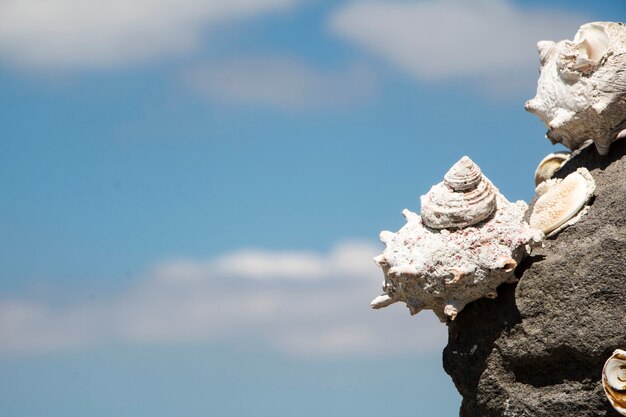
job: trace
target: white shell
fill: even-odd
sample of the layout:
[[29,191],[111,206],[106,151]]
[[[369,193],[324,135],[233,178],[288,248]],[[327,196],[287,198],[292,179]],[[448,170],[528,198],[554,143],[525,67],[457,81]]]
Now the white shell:
[[[384,294],[374,299],[371,304],[373,308],[381,308],[399,301],[405,302],[413,315],[424,309],[432,309],[441,321],[454,320],[467,303],[485,297],[494,299],[497,295],[497,288],[501,283],[517,281],[514,275],[515,267],[530,250],[531,246],[539,243],[543,237],[541,231],[531,228],[523,219],[528,206],[523,202],[511,203],[480,173],[480,169],[467,158],[463,158],[448,173],[442,186],[450,187],[449,191],[469,189],[479,183],[488,184],[494,196],[496,209],[488,219],[471,226],[449,229],[437,229],[425,224],[424,212],[420,215],[405,209],[402,213],[408,222],[397,233],[381,232],[381,239],[386,247],[382,254],[373,259],[381,267],[385,276],[383,287]],[[457,172],[463,171],[475,173],[466,177],[468,181],[458,180]],[[462,199],[458,199],[459,211],[463,212]]]
[[551,178],[557,170],[563,166],[571,156],[571,152],[556,152],[548,155],[544,158],[542,160],[538,165],[534,175],[535,182],[535,186]]
[[613,352],[611,357],[605,363],[602,373],[602,384],[606,395],[613,408],[622,415],[626,415],[626,351],[618,349]]
[[626,65],[626,27],[623,23],[603,22],[582,24],[573,41],[564,40],[557,43],[549,41],[540,41],[537,45],[540,57],[541,71],[536,96],[526,103],[526,109],[540,117],[548,127],[547,137],[554,143],[559,142],[573,150],[578,149],[585,140],[592,139],[601,155],[607,155],[610,145],[626,127],[626,71],[623,70]]
[[445,174],[444,181],[432,187],[428,193],[420,198],[421,202],[421,214],[423,222],[429,227],[437,229],[450,228],[458,228],[476,224],[486,219],[493,214],[496,208],[496,194],[493,186],[489,180],[485,178],[480,169],[470,158],[464,156]]
[[575,172],[570,174],[564,179],[551,179],[540,184],[537,188],[537,197],[532,206],[529,222],[532,227],[542,230],[544,234],[550,236],[561,230],[563,225],[570,225],[578,221],[580,217],[575,217],[590,199],[595,190],[595,182],[587,169],[580,168]]

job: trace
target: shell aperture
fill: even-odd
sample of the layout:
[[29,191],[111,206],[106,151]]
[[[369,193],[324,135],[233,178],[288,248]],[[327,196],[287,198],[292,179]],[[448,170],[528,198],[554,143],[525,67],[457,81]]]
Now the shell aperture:
[[626,351],[618,349],[617,348],[605,363],[602,373],[602,384],[607,398],[615,410],[621,414],[626,416]]

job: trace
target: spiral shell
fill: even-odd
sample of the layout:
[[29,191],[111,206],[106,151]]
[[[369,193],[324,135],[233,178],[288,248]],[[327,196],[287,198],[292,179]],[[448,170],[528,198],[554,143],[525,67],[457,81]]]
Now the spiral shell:
[[405,302],[412,316],[425,309],[433,311],[442,322],[453,321],[468,303],[484,297],[492,299],[497,297],[497,288],[501,283],[516,282],[514,271],[518,264],[543,237],[541,231],[532,228],[523,220],[528,206],[522,200],[514,203],[508,201],[469,158],[463,157],[445,174],[444,181],[431,188],[429,193],[421,198],[422,210],[421,215],[405,209],[402,213],[407,223],[397,232],[383,231],[379,236],[385,247],[383,253],[373,259],[381,268],[385,277],[382,294],[371,301],[371,308],[380,309],[396,302]]
[[548,128],[546,135],[553,143],[561,143],[572,150],[580,148],[586,140],[592,139],[600,155],[608,154],[611,143],[620,138],[626,128],[626,71],[623,70],[626,65],[626,24],[611,22],[593,22],[585,24],[580,27],[573,40],[563,40],[558,42],[542,41],[537,44],[541,65],[541,72],[535,97],[526,103],[526,109],[541,118]]
[[529,220],[530,226],[542,230],[544,234],[550,236],[561,230],[565,226],[573,224],[580,218],[577,214],[583,215],[581,211],[595,191],[595,182],[587,169],[580,168],[575,172],[571,173],[564,179],[554,179],[543,182],[537,188],[538,196],[532,205],[532,211]]
[[613,408],[622,415],[626,415],[626,351],[618,349],[613,352],[611,357],[606,361],[602,371],[602,384],[606,395]]
[[572,153],[568,152],[555,152],[557,153],[552,153],[546,156],[538,165],[534,175],[535,182],[535,186],[551,178],[557,170],[561,168],[569,159]]
[[476,224],[490,217],[496,209],[496,193],[492,184],[482,173],[479,167],[468,157],[464,156],[445,174],[444,181],[432,187],[428,193],[421,197],[421,216],[425,225],[435,229],[461,228]]

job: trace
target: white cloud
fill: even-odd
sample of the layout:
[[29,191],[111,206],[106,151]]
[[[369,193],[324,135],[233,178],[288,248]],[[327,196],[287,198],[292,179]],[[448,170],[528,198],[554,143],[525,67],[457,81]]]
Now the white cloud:
[[387,0],[383,1],[355,1],[340,8],[330,17],[329,26],[333,33],[360,46],[420,80],[429,81],[456,78],[488,77],[497,74],[501,76],[508,73],[531,73],[536,80],[536,73],[531,70],[539,67],[535,44],[540,40],[571,38],[586,18],[561,10],[538,8],[523,8],[505,0],[479,0],[475,1],[447,0],[403,1]]
[[0,58],[6,61],[37,68],[73,69],[80,68],[96,68],[126,65],[186,50],[196,46],[207,27],[220,23],[288,8],[298,0],[109,0],[105,1],[73,0],[3,0],[0,4]]
[[242,251],[203,261],[177,260],[154,266],[135,287],[117,295],[95,301],[79,301],[60,306],[51,299],[49,304],[31,300],[7,300],[0,302],[0,354],[30,353],[85,348],[112,344],[197,343],[241,343],[247,346],[268,346],[291,355],[304,356],[369,355],[427,352],[444,347],[446,330],[429,311],[412,318],[400,304],[381,311],[371,311],[369,301],[379,294],[382,274],[370,258],[380,250],[375,244],[350,242],[338,245],[328,253],[300,252]]
[[372,72],[362,67],[355,65],[337,70],[323,70],[314,68],[298,59],[272,56],[258,56],[208,64],[183,73],[184,80],[191,89],[211,99],[222,103],[235,104],[265,105],[284,110],[319,108],[340,108],[360,103],[372,96],[376,88],[375,78]]

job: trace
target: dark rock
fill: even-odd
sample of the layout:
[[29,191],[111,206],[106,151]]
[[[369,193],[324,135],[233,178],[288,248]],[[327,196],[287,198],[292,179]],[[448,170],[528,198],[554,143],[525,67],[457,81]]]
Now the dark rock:
[[587,147],[555,175],[561,178],[581,167],[588,168],[597,183],[596,196],[588,213],[577,223],[547,241],[519,266],[517,273],[521,278],[517,285],[502,285],[495,300],[482,299],[468,305],[449,326],[449,342],[443,353],[444,367],[463,397],[460,415],[464,417],[514,416],[519,417],[544,416],[548,417],[619,416],[606,399],[601,384],[601,373],[604,362],[616,348],[626,349],[626,139],[613,143],[609,156],[599,156],[594,146]]

